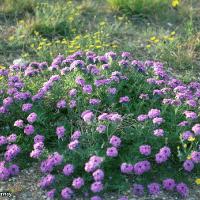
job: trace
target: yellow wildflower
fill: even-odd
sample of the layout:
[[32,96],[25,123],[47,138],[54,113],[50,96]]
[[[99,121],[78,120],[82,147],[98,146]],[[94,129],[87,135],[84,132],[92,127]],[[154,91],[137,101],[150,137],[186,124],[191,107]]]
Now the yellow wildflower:
[[178,6],[180,2],[178,1],[180,0],[173,0],[171,4],[173,6],[171,7],[175,7],[174,8]]
[[191,136],[188,138],[188,141],[192,142],[195,141],[195,138]]
[[146,48],[150,48],[152,46],[150,45],[146,45]]
[[159,39],[154,40],[154,43],[158,43],[159,41]]
[[172,36],[176,34],[176,32],[174,30],[173,33],[172,31],[170,35],[172,35]]
[[170,41],[173,41],[174,39],[174,37],[168,37],[169,42]]
[[5,67],[1,65],[0,64],[0,69],[5,69],[7,67]]
[[191,155],[188,155],[187,158],[189,161],[191,159]]
[[199,185],[200,185],[200,178],[197,178],[195,181],[196,184]]
[[156,37],[154,36],[149,39],[152,41],[156,40]]

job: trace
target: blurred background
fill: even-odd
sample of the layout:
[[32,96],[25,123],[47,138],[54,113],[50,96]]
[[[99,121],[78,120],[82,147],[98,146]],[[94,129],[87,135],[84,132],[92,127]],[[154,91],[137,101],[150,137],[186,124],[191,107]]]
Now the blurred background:
[[46,61],[50,62],[58,53],[66,55],[78,51],[94,51],[100,54],[111,50],[116,52],[129,51],[134,55],[135,59],[149,59],[160,60],[166,63],[168,70],[171,70],[186,81],[189,81],[198,78],[199,74],[200,56],[200,0],[76,0],[72,1],[66,0],[0,0],[0,65],[6,66],[12,63],[14,59],[22,58],[28,61]]

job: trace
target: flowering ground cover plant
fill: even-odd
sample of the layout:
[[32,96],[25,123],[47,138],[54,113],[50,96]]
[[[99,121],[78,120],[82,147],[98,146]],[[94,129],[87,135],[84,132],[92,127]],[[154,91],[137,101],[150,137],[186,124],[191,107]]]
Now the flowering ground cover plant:
[[68,56],[59,55],[49,64],[45,62],[36,62],[10,65],[9,69],[1,68],[0,113],[0,148],[4,155],[4,160],[0,162],[0,180],[5,181],[19,173],[22,168],[27,167],[28,163],[39,162],[41,171],[44,175],[38,183],[41,188],[47,191],[47,196],[51,199],[72,199],[78,196],[93,200],[100,200],[105,192],[114,191],[122,192],[131,187],[133,194],[140,196],[146,194],[155,195],[164,190],[178,193],[182,197],[189,197],[189,185],[192,181],[192,175],[196,176],[199,172],[200,154],[199,145],[200,125],[198,121],[198,103],[200,95],[200,82],[184,83],[166,72],[161,62],[149,60],[145,61],[135,60],[133,55],[127,51],[119,55],[113,52],[108,52],[103,55],[98,55],[94,52],[77,52]]

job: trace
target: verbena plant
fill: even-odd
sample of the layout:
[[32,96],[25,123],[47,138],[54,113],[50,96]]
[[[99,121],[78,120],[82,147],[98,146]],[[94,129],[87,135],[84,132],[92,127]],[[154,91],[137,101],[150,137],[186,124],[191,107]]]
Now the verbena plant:
[[69,199],[80,196],[94,200],[100,199],[104,192],[113,191],[123,192],[131,186],[134,194],[140,196],[147,192],[151,195],[158,194],[162,188],[168,191],[177,191],[182,197],[186,197],[190,194],[187,184],[193,181],[192,175],[199,174],[200,153],[199,147],[200,124],[198,124],[198,104],[200,83],[194,82],[186,84],[177,79],[166,72],[162,63],[155,61],[145,61],[135,60],[130,53],[124,52],[119,56],[113,52],[97,55],[93,52],[82,52],[78,51],[69,56],[58,55],[51,64],[34,62],[30,63],[16,63],[8,69],[1,69],[0,118],[1,126],[0,147],[4,155],[4,161],[0,165],[0,179],[4,181],[10,177],[18,174],[20,168],[27,167],[27,162],[40,161],[40,169],[44,176],[39,183],[40,187],[47,190],[47,197]]

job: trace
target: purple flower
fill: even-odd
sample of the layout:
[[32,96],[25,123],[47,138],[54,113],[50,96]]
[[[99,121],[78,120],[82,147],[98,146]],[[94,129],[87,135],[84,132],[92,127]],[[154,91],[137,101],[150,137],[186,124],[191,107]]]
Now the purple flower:
[[42,150],[38,149],[33,149],[35,150],[31,151],[30,156],[32,158],[39,158],[42,154]]
[[122,163],[120,167],[121,172],[127,174],[132,172],[133,170],[133,168],[132,164],[124,163]]
[[142,114],[138,116],[137,119],[139,122],[142,122],[148,119],[148,115]]
[[107,127],[104,125],[101,124],[97,126],[99,127],[96,128],[96,131],[100,133],[104,133],[105,132]]
[[21,128],[24,126],[23,120],[18,120],[14,122],[14,126]]
[[100,163],[101,164],[103,160],[104,159],[98,156],[93,155],[95,156],[90,157],[89,162],[85,163],[85,168],[84,168],[86,172],[93,172],[98,166],[99,168]]
[[49,199],[54,199],[55,195],[56,189],[52,189],[46,193],[46,197]]
[[91,94],[92,92],[92,86],[90,85],[84,85],[83,88],[83,92],[87,94]]
[[69,96],[72,97],[76,96],[77,94],[77,90],[75,89],[71,89],[69,92]]
[[192,119],[193,120],[198,118],[196,117],[198,117],[196,113],[191,111],[185,111],[184,113],[187,119]]
[[97,193],[102,191],[103,189],[103,184],[99,181],[95,181],[97,182],[92,183],[90,188],[92,192]]
[[102,200],[102,198],[98,196],[93,196],[93,198],[92,196],[90,200]]
[[196,134],[194,135],[200,135],[200,124],[196,124],[192,127],[192,131]]
[[120,97],[119,103],[128,103],[130,100],[128,96],[123,96],[125,97]]
[[139,161],[141,162],[137,162],[134,166],[134,171],[136,175],[140,175],[150,170],[151,169],[151,165],[149,161]]
[[85,85],[85,81],[82,77],[78,76],[75,81],[78,85],[83,86]]
[[43,142],[40,142],[36,143],[33,145],[34,149],[42,150],[44,147],[44,143]]
[[158,164],[162,163],[166,161],[167,161],[168,157],[166,155],[159,153],[158,152],[155,156],[155,159]]
[[107,116],[109,118],[107,119],[113,122],[118,122],[122,121],[122,116],[117,113],[112,113]]
[[81,115],[81,116],[86,123],[90,123],[92,120],[94,116],[93,112],[89,110],[84,111]]
[[24,129],[24,133],[27,135],[32,135],[34,132],[34,126],[32,125],[28,125],[30,124],[26,125]]
[[152,183],[147,186],[149,193],[149,194],[154,195],[161,193],[160,192],[160,185],[157,183]]
[[22,107],[22,111],[26,112],[31,110],[33,106],[31,103],[25,103],[27,104],[23,104]]
[[164,136],[164,130],[162,129],[158,129],[154,130],[154,133],[153,133],[155,136],[160,137]]
[[32,113],[28,115],[30,116],[27,117],[27,121],[32,124],[33,123],[37,120],[37,114],[36,113]]
[[34,143],[43,142],[44,142],[45,137],[43,135],[39,135],[39,134],[35,136],[34,139]]
[[108,119],[108,113],[104,113],[100,115],[99,114],[98,119],[99,121],[103,121]]
[[90,99],[89,102],[91,105],[99,105],[101,102],[101,100],[99,99]]
[[80,189],[84,184],[84,179],[80,177],[76,178],[75,178],[72,183],[72,186],[76,189]]
[[110,94],[112,94],[112,95],[116,94],[117,90],[116,88],[108,88],[107,92]]
[[147,156],[151,154],[151,146],[149,145],[141,145],[139,148],[140,153],[143,155]]
[[0,146],[5,145],[3,144],[7,144],[7,138],[4,136],[0,136]]
[[94,172],[92,173],[94,174],[92,174],[95,181],[102,181],[104,178],[104,174],[103,170],[99,169],[98,169]]
[[68,148],[71,150],[75,150],[78,146],[79,145],[79,141],[77,140],[73,140],[75,141],[71,141],[68,145]]
[[99,62],[104,63],[104,64],[108,63],[108,60],[106,56],[97,56]]
[[121,139],[118,137],[114,135],[110,138],[110,139],[109,143],[113,146],[115,147],[119,147],[121,144]]
[[122,58],[127,59],[130,57],[131,57],[131,53],[129,52],[122,52],[122,56],[121,54]]
[[134,184],[133,187],[132,191],[134,195],[141,196],[145,195],[144,194],[144,189],[143,185],[139,184]]
[[183,127],[184,127],[189,125],[189,122],[187,121],[183,121],[179,123],[178,126]]
[[18,175],[20,170],[18,165],[14,164],[12,165],[8,168],[8,169],[11,176],[15,176]]
[[197,106],[197,102],[194,100],[190,100],[186,101],[186,104],[192,107],[196,107]]
[[186,131],[182,133],[182,138],[183,140],[187,140],[191,137],[193,137],[193,135],[191,131]]
[[108,64],[104,64],[100,67],[104,70],[106,70],[110,68],[111,66]]
[[149,99],[149,95],[147,94],[145,94],[141,93],[139,97],[140,99],[147,100]]
[[6,107],[10,106],[13,102],[14,102],[12,97],[8,97],[4,99],[3,102],[3,106]]
[[81,134],[82,133],[78,130],[74,132],[71,137],[71,140],[78,140],[80,138]]
[[174,180],[174,179],[169,178],[164,180],[163,180],[162,184],[164,189],[170,191],[171,191],[175,188],[176,184]]
[[44,189],[50,186],[55,180],[55,176],[50,174],[48,174],[48,175],[44,177],[40,180],[39,185],[42,189]]
[[164,122],[163,118],[159,117],[155,117],[154,119],[153,117],[153,123],[156,124],[160,125],[161,124]]
[[55,152],[51,155],[50,155],[49,159],[50,159],[51,164],[53,164],[53,166],[57,166],[61,164],[63,160],[63,156],[58,153],[59,152]]
[[62,108],[66,108],[67,104],[65,100],[59,100],[61,101],[57,102],[57,106],[56,104],[57,108],[61,109]]
[[192,160],[186,160],[185,162],[184,160],[183,166],[186,171],[191,172],[192,171],[194,167],[194,162],[193,164]]
[[[8,143],[11,143],[16,142],[17,136],[16,134],[12,134],[8,136],[7,139]],[[1,141],[1,138],[0,140]],[[0,143],[1,145],[1,142]]]
[[62,189],[61,194],[62,198],[65,200],[70,200],[72,198],[73,192],[69,187],[65,187],[67,188]]
[[56,130],[56,134],[58,137],[58,139],[63,138],[65,133],[65,129],[64,126],[59,126],[61,127],[57,127]]
[[165,146],[161,148],[159,152],[162,154],[167,155],[165,156],[170,157],[171,153],[171,151],[169,147]]
[[189,190],[186,184],[181,182],[182,183],[177,184],[176,189],[177,192],[183,197],[187,197],[189,194]]
[[191,153],[191,158],[194,163],[200,163],[200,152],[194,151]]
[[70,176],[74,171],[74,166],[72,164],[68,164],[64,166],[63,170],[63,174],[66,176]]
[[129,61],[123,59],[118,62],[119,66],[124,67],[128,67],[129,63]]
[[1,181],[5,181],[8,180],[9,176],[10,176],[10,172],[9,169],[5,168],[4,166],[0,166],[0,179]]
[[118,150],[114,147],[109,147],[111,148],[107,148],[106,155],[109,157],[117,157],[118,155]]
[[151,119],[156,118],[154,117],[159,117],[161,112],[159,111],[161,110],[155,109],[151,109],[148,113],[148,117]]
[[70,100],[69,105],[70,108],[72,109],[76,107],[76,100]]

